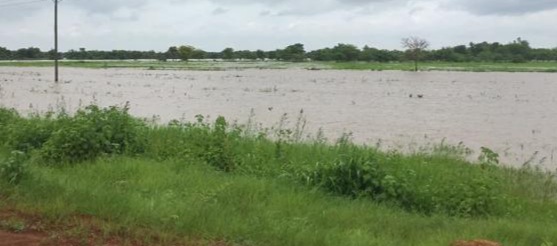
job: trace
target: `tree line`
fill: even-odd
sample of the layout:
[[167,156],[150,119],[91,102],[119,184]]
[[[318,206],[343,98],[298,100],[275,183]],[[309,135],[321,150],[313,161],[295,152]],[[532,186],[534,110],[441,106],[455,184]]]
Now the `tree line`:
[[[532,48],[528,41],[519,38],[511,42],[504,44],[496,42],[491,43],[487,42],[473,43],[437,49],[426,49],[427,45],[418,49],[403,43],[404,50],[392,50],[380,49],[368,46],[361,48],[351,44],[339,44],[333,47],[314,50],[309,52],[305,50],[304,45],[299,43],[288,46],[284,48],[270,51],[257,50],[253,51],[247,50],[235,50],[231,48],[227,48],[219,52],[209,52],[187,45],[170,47],[166,52],[117,50],[109,51],[87,50],[83,48],[60,53],[60,58],[75,60],[125,60],[154,59],[163,61],[170,60],[212,59],[235,60],[274,60],[299,62],[308,60],[323,61],[352,61],[375,62],[399,62],[420,60],[425,61],[468,62],[516,62],[539,61],[557,61],[557,48],[550,49],[546,48]],[[42,51],[35,47],[12,50],[0,47],[0,60],[30,60],[53,59],[55,55],[54,51]],[[425,41],[419,40],[406,39],[406,41]]]

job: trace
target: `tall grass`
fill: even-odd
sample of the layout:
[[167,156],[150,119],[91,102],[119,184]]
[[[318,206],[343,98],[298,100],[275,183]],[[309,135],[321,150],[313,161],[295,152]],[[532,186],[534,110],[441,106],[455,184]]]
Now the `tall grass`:
[[[91,215],[132,228],[139,227],[185,236],[219,239],[246,245],[447,245],[451,240],[483,237],[501,241],[509,245],[538,245],[557,241],[557,185],[554,174],[532,168],[512,169],[499,166],[496,154],[485,148],[479,163],[470,163],[462,157],[460,148],[441,147],[429,152],[410,154],[384,152],[372,147],[354,145],[345,137],[334,143],[300,139],[303,126],[291,131],[282,128],[264,134],[244,126],[230,125],[223,117],[210,124],[201,117],[195,123],[172,121],[167,125],[150,125],[129,115],[126,108],[100,108],[91,106],[74,114],[51,114],[44,116],[22,117],[12,110],[0,109],[0,143],[3,147],[0,156],[0,197],[7,197],[10,204],[60,218],[72,214]],[[19,177],[13,183],[9,177]]]

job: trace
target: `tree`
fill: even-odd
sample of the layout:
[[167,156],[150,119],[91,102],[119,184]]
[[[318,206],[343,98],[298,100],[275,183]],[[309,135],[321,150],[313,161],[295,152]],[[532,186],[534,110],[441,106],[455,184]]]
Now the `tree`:
[[221,52],[222,54],[222,58],[225,60],[230,60],[234,59],[234,49],[232,48],[226,48]]
[[165,58],[168,59],[180,59],[180,55],[177,47],[175,46],[171,46],[173,47],[169,47],[169,48],[165,53]]
[[304,61],[305,59],[305,52],[304,45],[300,43],[299,43],[292,45],[288,46],[283,50],[281,50],[277,51],[278,59],[288,61],[293,61],[297,62]]
[[195,53],[195,49],[196,50],[193,46],[186,45],[185,45],[178,47],[178,52],[180,59],[184,60],[182,61],[187,61],[192,58]]
[[334,47],[332,50],[335,61],[357,61],[360,56],[361,51],[355,45],[347,44],[343,44],[341,43]]
[[422,56],[423,51],[424,51],[429,47],[429,43],[427,40],[417,37],[411,37],[407,38],[403,38],[402,40],[402,44],[405,49],[407,49],[407,55],[410,59],[414,61],[415,69],[415,71],[418,71],[418,63]]
[[10,60],[12,56],[11,53],[11,51],[4,47],[0,47],[0,60]]
[[262,49],[261,51],[260,49],[256,51],[256,55],[257,59],[261,60],[265,60],[266,56],[266,54]]
[[25,48],[19,49],[16,51],[15,52],[15,59],[19,59],[23,60],[30,59],[39,59],[43,58],[44,59],[45,57],[42,52],[39,48],[31,47],[29,48]]

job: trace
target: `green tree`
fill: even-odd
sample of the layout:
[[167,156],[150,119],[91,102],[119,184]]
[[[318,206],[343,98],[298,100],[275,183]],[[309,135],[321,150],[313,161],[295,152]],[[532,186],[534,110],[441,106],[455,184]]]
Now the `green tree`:
[[357,61],[360,56],[361,50],[354,45],[348,44],[343,44],[341,43],[334,47],[332,51],[333,52],[334,58],[337,61]]
[[232,48],[226,48],[220,53],[222,54],[222,58],[226,60],[230,60],[234,59],[234,49]]
[[165,53],[166,60],[167,59],[180,59],[180,54],[177,47],[175,46],[171,46],[173,47],[169,47],[169,48]]
[[256,55],[257,59],[261,60],[265,60],[266,56],[265,52],[264,51],[259,49],[259,50],[256,51]]
[[192,46],[187,45],[183,45],[178,48],[178,53],[181,60],[186,61],[192,59],[196,49]]
[[280,50],[276,53],[278,53],[278,59],[288,61],[293,61],[297,62],[304,61],[306,57],[305,58],[306,51],[305,53],[304,45],[300,43],[298,43],[293,45],[287,46],[284,50]]
[[0,60],[10,60],[12,56],[11,53],[11,51],[4,47],[0,47]]

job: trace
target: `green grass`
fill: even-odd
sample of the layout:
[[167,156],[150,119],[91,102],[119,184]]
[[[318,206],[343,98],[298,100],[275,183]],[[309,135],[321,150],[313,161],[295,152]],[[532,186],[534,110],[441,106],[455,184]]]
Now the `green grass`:
[[[418,68],[423,71],[459,71],[482,72],[557,72],[557,62],[538,62],[516,63],[511,63],[477,62],[421,62]],[[414,71],[414,63],[375,63],[353,62],[341,62],[339,63],[326,63],[335,69],[365,70],[391,70]]]
[[[462,147],[439,145],[427,152],[412,154],[386,153],[371,147],[352,145],[347,137],[334,144],[315,140],[302,140],[300,129],[271,131],[267,135],[246,126],[229,126],[222,118],[210,124],[201,119],[196,123],[173,122],[166,126],[147,125],[128,115],[125,109],[101,109],[90,107],[75,115],[22,117],[13,111],[0,109],[0,198],[0,207],[14,207],[20,210],[34,212],[55,220],[65,220],[74,215],[89,215],[116,226],[106,226],[107,233],[118,233],[118,228],[145,229],[162,236],[163,242],[166,235],[194,240],[225,241],[235,245],[448,245],[455,240],[488,239],[501,242],[505,245],[539,245],[557,243],[557,185],[554,174],[532,168],[512,169],[496,165],[497,156],[486,151],[481,163],[472,164],[461,157]],[[14,173],[21,177],[15,181],[9,178]],[[84,160],[73,155],[89,157]],[[369,188],[379,189],[371,194]]]
[[[165,70],[224,70],[247,69],[284,69],[291,68],[314,69],[366,70],[391,70],[412,71],[414,67],[413,63],[409,62],[400,63],[400,62],[387,63],[365,62],[304,62],[298,63],[270,61],[265,62],[257,61],[220,62],[206,61],[176,62],[142,61],[61,61],[61,66],[66,67],[89,68],[131,68]],[[460,71],[483,72],[557,72],[557,62],[529,62],[523,63],[491,62],[424,62],[420,64],[420,70],[425,71]],[[53,63],[48,61],[0,61],[0,66],[31,67],[48,67],[53,66]]]

